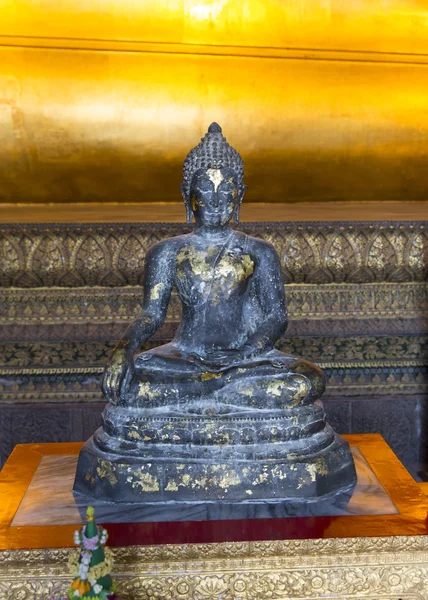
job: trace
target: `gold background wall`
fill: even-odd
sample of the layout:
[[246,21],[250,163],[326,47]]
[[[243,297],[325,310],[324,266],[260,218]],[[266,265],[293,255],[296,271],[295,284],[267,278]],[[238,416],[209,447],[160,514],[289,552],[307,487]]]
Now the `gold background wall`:
[[179,197],[180,169],[186,151],[197,143],[212,120],[220,122],[229,141],[241,151],[247,166],[248,200],[271,202],[331,200],[425,200],[428,183],[428,0],[140,0],[0,0],[0,202],[94,202],[177,201]]

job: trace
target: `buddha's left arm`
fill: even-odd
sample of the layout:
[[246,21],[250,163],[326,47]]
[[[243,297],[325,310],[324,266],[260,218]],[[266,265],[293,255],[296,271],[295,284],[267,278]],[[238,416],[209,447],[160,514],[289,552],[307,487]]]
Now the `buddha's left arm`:
[[146,257],[144,275],[144,298],[142,315],[130,325],[116,347],[110,361],[105,370],[101,384],[105,396],[111,402],[117,402],[122,390],[122,385],[126,387],[132,378],[134,367],[133,356],[138,347],[153,335],[162,323],[165,317],[173,283],[173,277],[174,253],[166,242],[160,242],[150,248]]
[[278,255],[272,246],[265,242],[259,242],[256,255],[256,268],[250,285],[249,294],[255,296],[262,313],[262,319],[254,333],[250,335],[245,344],[259,351],[269,350],[287,329],[287,313],[284,287]]
[[163,323],[167,310],[174,281],[175,253],[166,242],[160,242],[149,249],[146,257],[144,273],[144,298],[141,315],[127,330],[119,344],[126,348],[130,360],[137,348],[150,338]]

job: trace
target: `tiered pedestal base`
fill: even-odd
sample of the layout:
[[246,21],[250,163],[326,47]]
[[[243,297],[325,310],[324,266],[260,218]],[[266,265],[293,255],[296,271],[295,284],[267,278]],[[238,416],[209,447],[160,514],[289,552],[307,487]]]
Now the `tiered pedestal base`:
[[[331,599],[411,599],[428,598],[428,539],[426,528],[428,500],[383,440],[379,435],[345,436],[352,449],[357,468],[358,483],[348,506],[317,517],[171,522],[138,522],[138,515],[130,511],[119,519],[95,502],[96,515],[109,531],[109,545],[115,548],[116,562],[114,571],[120,600],[140,600],[148,598],[181,599],[263,600],[268,598]],[[77,505],[71,490],[81,444],[33,444],[16,447],[0,475],[0,600],[15,600],[19,598],[42,600],[65,595],[71,578],[67,568],[67,559],[73,545],[73,532],[79,526],[84,505]]]
[[202,452],[196,448],[195,456],[182,458],[183,447],[173,448],[168,444],[160,456],[137,456],[103,451],[96,443],[96,435],[104,435],[101,428],[85,445],[79,455],[76,477],[73,489],[78,503],[92,503],[94,499],[107,501],[105,505],[99,504],[99,511],[108,506],[112,512],[112,502],[117,503],[115,520],[123,520],[123,515],[130,511],[141,521],[191,521],[329,515],[347,506],[356,482],[354,462],[347,442],[339,435],[333,434],[331,443],[315,454],[303,456],[298,460],[290,458],[255,460],[252,456],[258,449],[247,445],[244,452],[233,449],[229,456],[221,455],[217,445],[201,459]]

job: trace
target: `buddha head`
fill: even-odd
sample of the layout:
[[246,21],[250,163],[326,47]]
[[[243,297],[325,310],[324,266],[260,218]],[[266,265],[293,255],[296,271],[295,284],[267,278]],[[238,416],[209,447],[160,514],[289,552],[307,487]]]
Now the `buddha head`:
[[221,127],[216,123],[211,123],[207,133],[198,145],[190,151],[184,162],[183,169],[183,181],[181,189],[186,209],[187,222],[191,223],[194,216],[197,223],[212,226],[222,226],[227,224],[233,217],[235,221],[239,221],[239,210],[246,188],[244,184],[244,168],[242,159],[238,152],[229,145],[222,133]]

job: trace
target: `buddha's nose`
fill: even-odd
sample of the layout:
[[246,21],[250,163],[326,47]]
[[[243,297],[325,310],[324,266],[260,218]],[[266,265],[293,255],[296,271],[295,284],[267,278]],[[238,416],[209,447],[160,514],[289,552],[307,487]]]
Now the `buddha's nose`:
[[217,192],[214,192],[211,203],[214,208],[218,208],[219,204],[219,198]]

